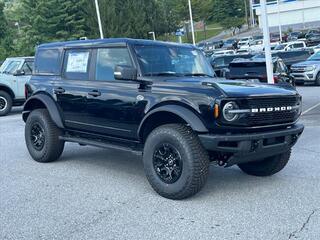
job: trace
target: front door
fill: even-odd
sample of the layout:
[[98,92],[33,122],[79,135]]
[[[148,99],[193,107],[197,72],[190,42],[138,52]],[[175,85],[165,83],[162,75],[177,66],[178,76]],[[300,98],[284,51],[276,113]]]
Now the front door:
[[142,118],[146,103],[143,98],[143,93],[139,88],[139,83],[135,81],[115,80],[114,75],[114,69],[116,65],[123,65],[132,66],[133,62],[128,51],[127,47],[114,47],[110,48],[102,48],[95,50],[95,63],[94,80],[89,82],[89,89],[90,89],[87,101],[88,103],[88,124],[93,132],[134,139],[140,122]]

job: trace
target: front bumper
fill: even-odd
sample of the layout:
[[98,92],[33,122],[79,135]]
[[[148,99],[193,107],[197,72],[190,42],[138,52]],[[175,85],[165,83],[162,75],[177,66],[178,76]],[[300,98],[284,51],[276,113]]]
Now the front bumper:
[[216,154],[218,154],[226,156],[225,162],[226,166],[230,166],[241,163],[256,161],[288,151],[293,147],[304,130],[304,126],[301,124],[296,124],[289,128],[281,130],[270,131],[262,133],[242,134],[219,135],[209,134],[203,134],[199,135],[200,140],[205,149]]
[[314,71],[310,72],[292,72],[292,74],[291,74],[295,81],[296,82],[304,82],[302,83],[307,82],[314,82],[316,79],[316,75]]

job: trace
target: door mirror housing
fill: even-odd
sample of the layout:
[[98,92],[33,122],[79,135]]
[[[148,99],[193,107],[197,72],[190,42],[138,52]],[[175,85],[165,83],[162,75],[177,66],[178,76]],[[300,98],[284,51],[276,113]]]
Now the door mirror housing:
[[13,76],[21,76],[25,75],[25,72],[22,70],[18,70],[20,69],[16,70],[13,74]]
[[136,81],[137,79],[137,69],[131,66],[123,65],[117,65],[115,68],[114,74],[114,78],[117,80],[131,80]]

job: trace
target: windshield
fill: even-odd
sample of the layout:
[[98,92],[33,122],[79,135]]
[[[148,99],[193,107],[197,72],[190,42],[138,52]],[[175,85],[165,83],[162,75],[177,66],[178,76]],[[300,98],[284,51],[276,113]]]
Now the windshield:
[[200,51],[193,48],[176,46],[167,46],[161,45],[157,46],[153,45],[136,45],[134,48],[137,55],[138,61],[141,68],[142,74],[145,76],[180,76],[208,76],[213,77],[214,75],[213,70],[209,63],[205,57]]
[[310,57],[309,56],[308,61],[320,61],[320,52],[319,52],[317,53],[316,53]]

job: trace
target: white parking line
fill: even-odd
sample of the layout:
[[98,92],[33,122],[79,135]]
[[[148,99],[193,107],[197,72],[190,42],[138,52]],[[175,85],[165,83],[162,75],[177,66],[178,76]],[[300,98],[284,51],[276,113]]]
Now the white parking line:
[[320,101],[319,103],[311,107],[305,111],[301,114],[302,116],[306,114],[311,111],[320,106]]

